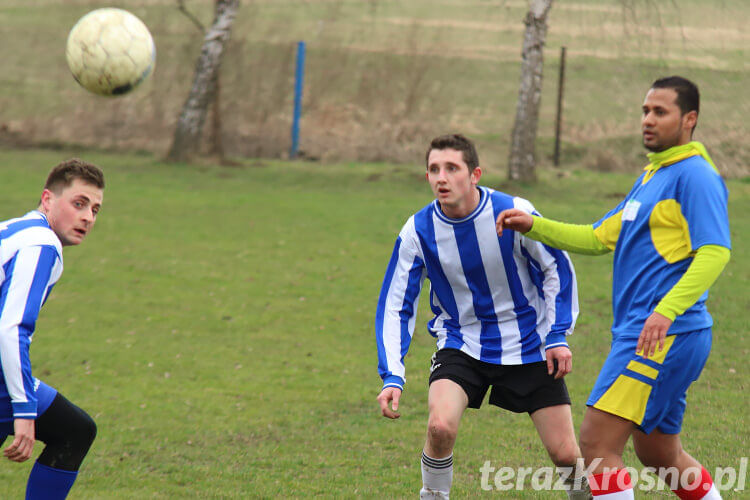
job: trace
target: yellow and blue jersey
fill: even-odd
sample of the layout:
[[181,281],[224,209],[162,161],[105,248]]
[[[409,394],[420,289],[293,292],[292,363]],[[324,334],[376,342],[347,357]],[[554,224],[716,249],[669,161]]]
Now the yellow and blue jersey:
[[[666,162],[657,168],[650,169],[638,178],[630,192],[621,203],[593,225],[596,237],[614,252],[613,283],[613,324],[612,331],[615,336],[639,336],[645,321],[659,302],[686,272],[698,248],[705,245],[718,245],[731,249],[727,207],[728,193],[724,182],[708,161],[696,152],[691,155],[683,155],[675,158],[673,163]],[[712,319],[705,306],[707,291],[696,303],[675,319],[667,334],[678,334],[710,327]]]

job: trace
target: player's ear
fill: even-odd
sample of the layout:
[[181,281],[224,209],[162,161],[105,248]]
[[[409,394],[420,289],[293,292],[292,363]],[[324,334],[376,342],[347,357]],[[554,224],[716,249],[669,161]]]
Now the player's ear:
[[54,195],[54,193],[50,190],[45,188],[42,193],[40,199],[40,206],[46,213],[50,209]]
[[482,175],[482,171],[480,166],[476,166],[478,167],[475,167],[471,174],[471,180],[473,184],[477,184]]
[[683,117],[683,126],[687,128],[694,129],[697,123],[698,113],[694,110],[687,112]]

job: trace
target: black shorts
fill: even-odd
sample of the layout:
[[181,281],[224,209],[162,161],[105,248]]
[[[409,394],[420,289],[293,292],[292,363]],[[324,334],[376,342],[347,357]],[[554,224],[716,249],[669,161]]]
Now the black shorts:
[[546,361],[517,365],[497,365],[477,360],[457,349],[448,348],[437,351],[433,356],[429,383],[442,379],[449,379],[460,385],[468,396],[470,408],[479,408],[489,387],[492,386],[489,399],[490,404],[518,413],[526,412],[531,413],[545,407],[571,403],[564,379],[556,379],[548,373]]

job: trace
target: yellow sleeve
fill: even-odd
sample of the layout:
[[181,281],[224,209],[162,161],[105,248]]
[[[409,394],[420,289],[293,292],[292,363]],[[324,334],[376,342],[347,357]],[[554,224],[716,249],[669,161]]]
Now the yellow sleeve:
[[533,215],[533,227],[524,235],[552,247],[572,252],[593,255],[601,255],[609,252],[610,248],[600,241],[591,225],[568,224]]
[[719,276],[730,259],[731,252],[728,248],[717,245],[705,245],[698,249],[692,262],[685,273],[673,287],[662,299],[654,310],[672,320],[683,313],[697,301]]

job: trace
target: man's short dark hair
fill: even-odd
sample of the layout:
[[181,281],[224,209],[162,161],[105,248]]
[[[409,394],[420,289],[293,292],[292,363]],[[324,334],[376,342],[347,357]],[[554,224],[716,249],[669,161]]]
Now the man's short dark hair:
[[664,88],[673,89],[677,94],[676,102],[681,111],[682,116],[692,110],[699,114],[700,97],[698,87],[691,81],[685,78],[678,76],[671,76],[658,79],[652,84],[651,88],[655,89],[660,88]]
[[44,188],[59,194],[64,189],[72,184],[74,180],[79,179],[86,183],[93,185],[101,189],[105,187],[104,175],[100,168],[92,164],[76,158],[72,158],[59,164],[53,168],[49,175],[45,184]]
[[469,172],[473,172],[474,169],[479,166],[478,155],[474,143],[463,135],[459,134],[450,134],[437,137],[432,140],[425,156],[425,162],[429,162],[429,155],[432,150],[439,150],[452,149],[461,152],[464,161],[469,168]]

